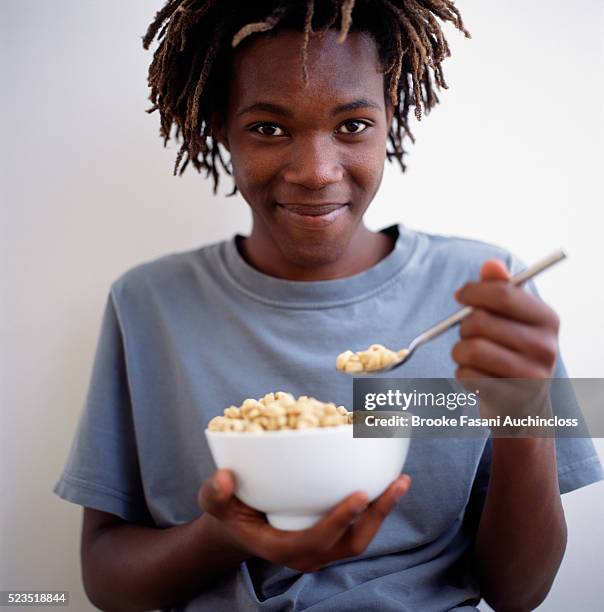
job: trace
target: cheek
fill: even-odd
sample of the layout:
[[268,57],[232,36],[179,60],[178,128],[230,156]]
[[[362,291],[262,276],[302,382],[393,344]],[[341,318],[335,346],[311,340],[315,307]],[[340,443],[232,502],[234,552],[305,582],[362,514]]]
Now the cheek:
[[347,161],[346,166],[352,180],[359,186],[364,188],[368,191],[375,191],[381,182],[386,158],[386,148],[379,146],[369,146],[352,152]]
[[241,192],[245,194],[245,191],[255,191],[270,182],[273,177],[278,174],[282,161],[282,157],[253,147],[241,147],[231,149],[231,155],[234,177],[237,185]]

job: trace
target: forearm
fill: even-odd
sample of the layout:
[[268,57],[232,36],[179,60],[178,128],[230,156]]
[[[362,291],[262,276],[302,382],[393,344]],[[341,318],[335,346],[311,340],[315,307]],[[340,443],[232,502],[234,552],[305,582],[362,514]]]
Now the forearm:
[[156,609],[191,598],[213,581],[234,570],[248,555],[234,548],[212,515],[205,513],[199,518],[189,523],[166,529],[158,529],[129,524],[111,526],[99,534],[88,548],[83,569],[84,582],[87,593],[93,603],[104,610],[115,612],[125,612]]
[[547,595],[562,559],[566,544],[566,528],[557,479],[554,438],[520,439],[501,439],[493,439],[493,456],[488,491],[475,545],[475,557],[483,598],[497,610],[527,610],[536,607]]

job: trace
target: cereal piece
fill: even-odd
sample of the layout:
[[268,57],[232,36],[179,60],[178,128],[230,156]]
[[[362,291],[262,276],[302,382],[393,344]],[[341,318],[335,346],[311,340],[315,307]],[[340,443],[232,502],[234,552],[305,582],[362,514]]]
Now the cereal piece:
[[325,403],[323,410],[324,414],[329,415],[333,415],[337,414],[337,408],[335,404],[331,403],[327,403],[326,405]]
[[280,429],[279,424],[277,418],[267,417],[265,428],[270,431],[274,431]]
[[337,415],[336,415],[330,414],[332,415],[327,415],[322,418],[319,424],[323,427],[335,426],[339,424],[339,419]]
[[275,394],[276,399],[282,406],[286,407],[291,406],[296,404],[296,400],[292,394],[280,391]]
[[244,421],[238,418],[231,418],[229,419],[230,423],[230,430],[233,431],[244,431],[245,427]]
[[286,409],[286,413],[288,416],[291,415],[299,415],[302,411],[301,403],[297,402],[295,404],[287,406]]
[[351,361],[348,362],[345,367],[345,371],[354,373],[355,372],[362,372],[363,370],[363,364],[357,356],[357,360]]
[[336,362],[336,366],[338,370],[346,372],[359,372],[363,371],[363,365],[358,354],[356,354],[349,350],[348,350],[338,356]]
[[309,427],[316,427],[320,425],[320,421],[316,414],[308,413],[300,416],[297,422],[297,428],[301,428],[301,425]]
[[224,416],[217,416],[212,418],[208,424],[208,429],[211,431],[223,431],[227,420]]
[[265,404],[264,413],[268,416],[275,417],[283,415],[286,413],[285,407],[281,405],[278,401],[270,401]]
[[255,399],[247,398],[249,399],[245,399],[240,409],[242,416],[249,418],[250,413],[254,411],[255,414],[259,414],[261,409],[263,405],[259,401]]
[[224,410],[224,415],[229,418],[238,419],[242,417],[239,407],[231,406]]
[[355,355],[351,350],[347,350],[339,355],[336,360],[336,368],[341,371],[344,371],[347,363],[352,359],[354,359]]
[[259,416],[255,421],[265,429],[268,429],[269,417],[263,414],[264,415]]

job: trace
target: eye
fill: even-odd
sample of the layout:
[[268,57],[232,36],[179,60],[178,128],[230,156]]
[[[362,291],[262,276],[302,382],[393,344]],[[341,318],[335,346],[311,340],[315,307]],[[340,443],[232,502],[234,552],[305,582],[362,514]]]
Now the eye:
[[[260,123],[255,125],[250,128],[250,131],[266,136],[283,136],[284,133],[282,128],[275,124],[264,122],[266,123]],[[261,129],[269,129],[269,132],[259,131]],[[276,133],[275,131],[281,130],[282,133]]]
[[[344,123],[343,123],[341,127],[347,127],[347,129],[352,126],[353,131],[346,131],[340,133],[347,134],[359,134],[365,131],[371,125],[365,121],[357,120],[350,120]],[[354,126],[361,126],[364,128],[360,130],[355,130]]]

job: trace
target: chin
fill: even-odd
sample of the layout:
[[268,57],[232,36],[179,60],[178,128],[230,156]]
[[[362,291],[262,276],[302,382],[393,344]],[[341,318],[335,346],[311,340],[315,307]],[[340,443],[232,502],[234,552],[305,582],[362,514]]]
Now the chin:
[[346,245],[342,244],[338,241],[326,240],[306,240],[302,242],[284,241],[278,241],[280,249],[287,260],[298,267],[307,268],[316,268],[335,263],[342,257],[346,249]]

